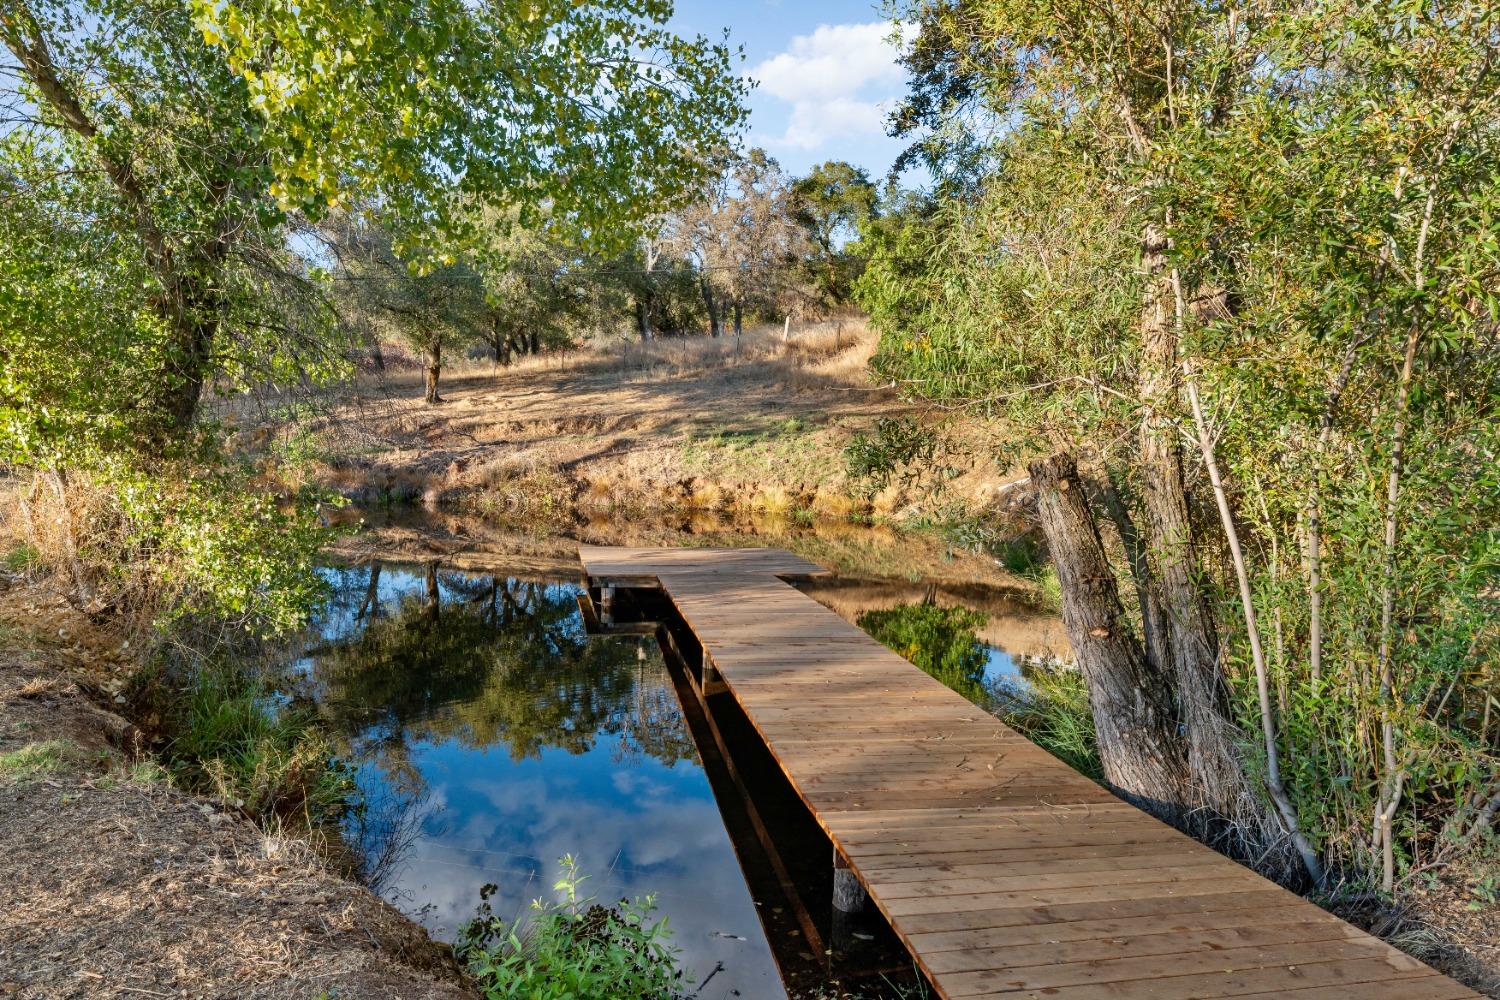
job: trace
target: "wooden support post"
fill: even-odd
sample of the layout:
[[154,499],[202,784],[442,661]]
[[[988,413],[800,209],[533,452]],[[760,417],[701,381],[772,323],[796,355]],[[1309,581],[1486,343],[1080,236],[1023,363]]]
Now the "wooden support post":
[[606,626],[614,625],[613,618],[614,596],[615,588],[611,585],[601,586],[601,597],[599,613],[601,623]]
[[838,848],[833,848],[834,871],[828,957],[830,970],[840,962],[840,956],[847,956],[855,947],[857,941],[856,928],[859,923],[859,916],[869,898],[866,891]]
[[718,670],[705,652],[702,662],[701,672],[702,672],[701,690],[704,697],[728,691],[728,687]]
[[833,852],[834,864],[833,904],[835,913],[853,914],[862,910],[868,898],[866,891],[840,851],[835,847]]

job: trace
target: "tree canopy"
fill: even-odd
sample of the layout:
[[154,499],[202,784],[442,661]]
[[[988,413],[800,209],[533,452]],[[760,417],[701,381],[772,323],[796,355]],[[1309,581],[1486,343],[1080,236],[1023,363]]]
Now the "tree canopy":
[[[1294,843],[1314,878],[1321,861],[1373,867],[1389,890],[1399,869],[1469,822],[1472,796],[1484,794],[1472,762],[1494,759],[1483,649],[1493,649],[1495,606],[1480,596],[1495,578],[1497,350],[1500,93],[1494,57],[1500,24],[1492,3],[1430,5],[1324,0],[1287,4],[1001,3],[901,3],[896,13],[920,27],[906,55],[913,92],[894,122],[943,175],[933,197],[910,199],[864,230],[859,296],[884,334],[875,367],[915,395],[1002,421],[994,447],[1017,459],[1066,450],[1077,462],[1032,465],[1053,554],[1108,549],[1121,579],[1101,605],[1068,607],[1071,641],[1092,677],[1093,713],[1121,734],[1148,730],[1169,753],[1154,763],[1100,737],[1108,780],[1235,819],[1235,831],[1262,845]],[[1161,699],[1111,700],[1107,680],[1130,662]],[[1082,483],[1084,506],[1049,505],[1048,498]],[[1083,627],[1085,610],[1125,624]]]

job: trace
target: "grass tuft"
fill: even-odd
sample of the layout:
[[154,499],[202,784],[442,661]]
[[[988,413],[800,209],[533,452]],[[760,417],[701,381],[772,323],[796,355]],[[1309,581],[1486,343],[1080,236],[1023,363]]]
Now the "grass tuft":
[[35,546],[23,543],[14,546],[5,553],[3,559],[3,567],[10,572],[25,572],[41,564],[41,554]]
[[997,714],[1009,725],[1081,773],[1092,778],[1101,778],[1102,772],[1086,684],[1080,672],[1043,665],[1027,670],[1025,684],[1006,684],[995,690]]
[[355,789],[347,767],[335,758],[333,745],[313,714],[305,709],[275,703],[255,676],[241,668],[204,664],[194,673],[180,701],[172,707],[171,739],[163,757],[173,777],[190,790],[219,797],[262,824],[278,825],[289,821],[314,826],[339,819],[354,801]]

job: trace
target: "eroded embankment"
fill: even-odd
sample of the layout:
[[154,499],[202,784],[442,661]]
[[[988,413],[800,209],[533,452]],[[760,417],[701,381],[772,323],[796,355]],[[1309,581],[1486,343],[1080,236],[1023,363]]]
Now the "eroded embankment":
[[133,662],[118,640],[41,586],[0,574],[0,995],[20,998],[156,996],[447,998],[471,997],[450,954],[396,910],[340,874],[303,839],[268,834],[220,805],[175,789],[147,752],[140,732],[112,709]]

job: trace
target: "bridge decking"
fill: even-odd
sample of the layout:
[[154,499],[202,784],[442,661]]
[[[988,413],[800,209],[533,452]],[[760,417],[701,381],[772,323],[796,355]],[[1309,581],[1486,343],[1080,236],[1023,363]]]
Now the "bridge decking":
[[595,586],[661,587],[701,643],[706,660],[752,722],[790,781],[942,997],[1018,996],[1078,1000],[1145,998],[1271,997],[1445,1000],[1479,995],[1116,798],[779,578],[823,574],[822,568],[779,550],[616,548],[580,546],[581,560]]

